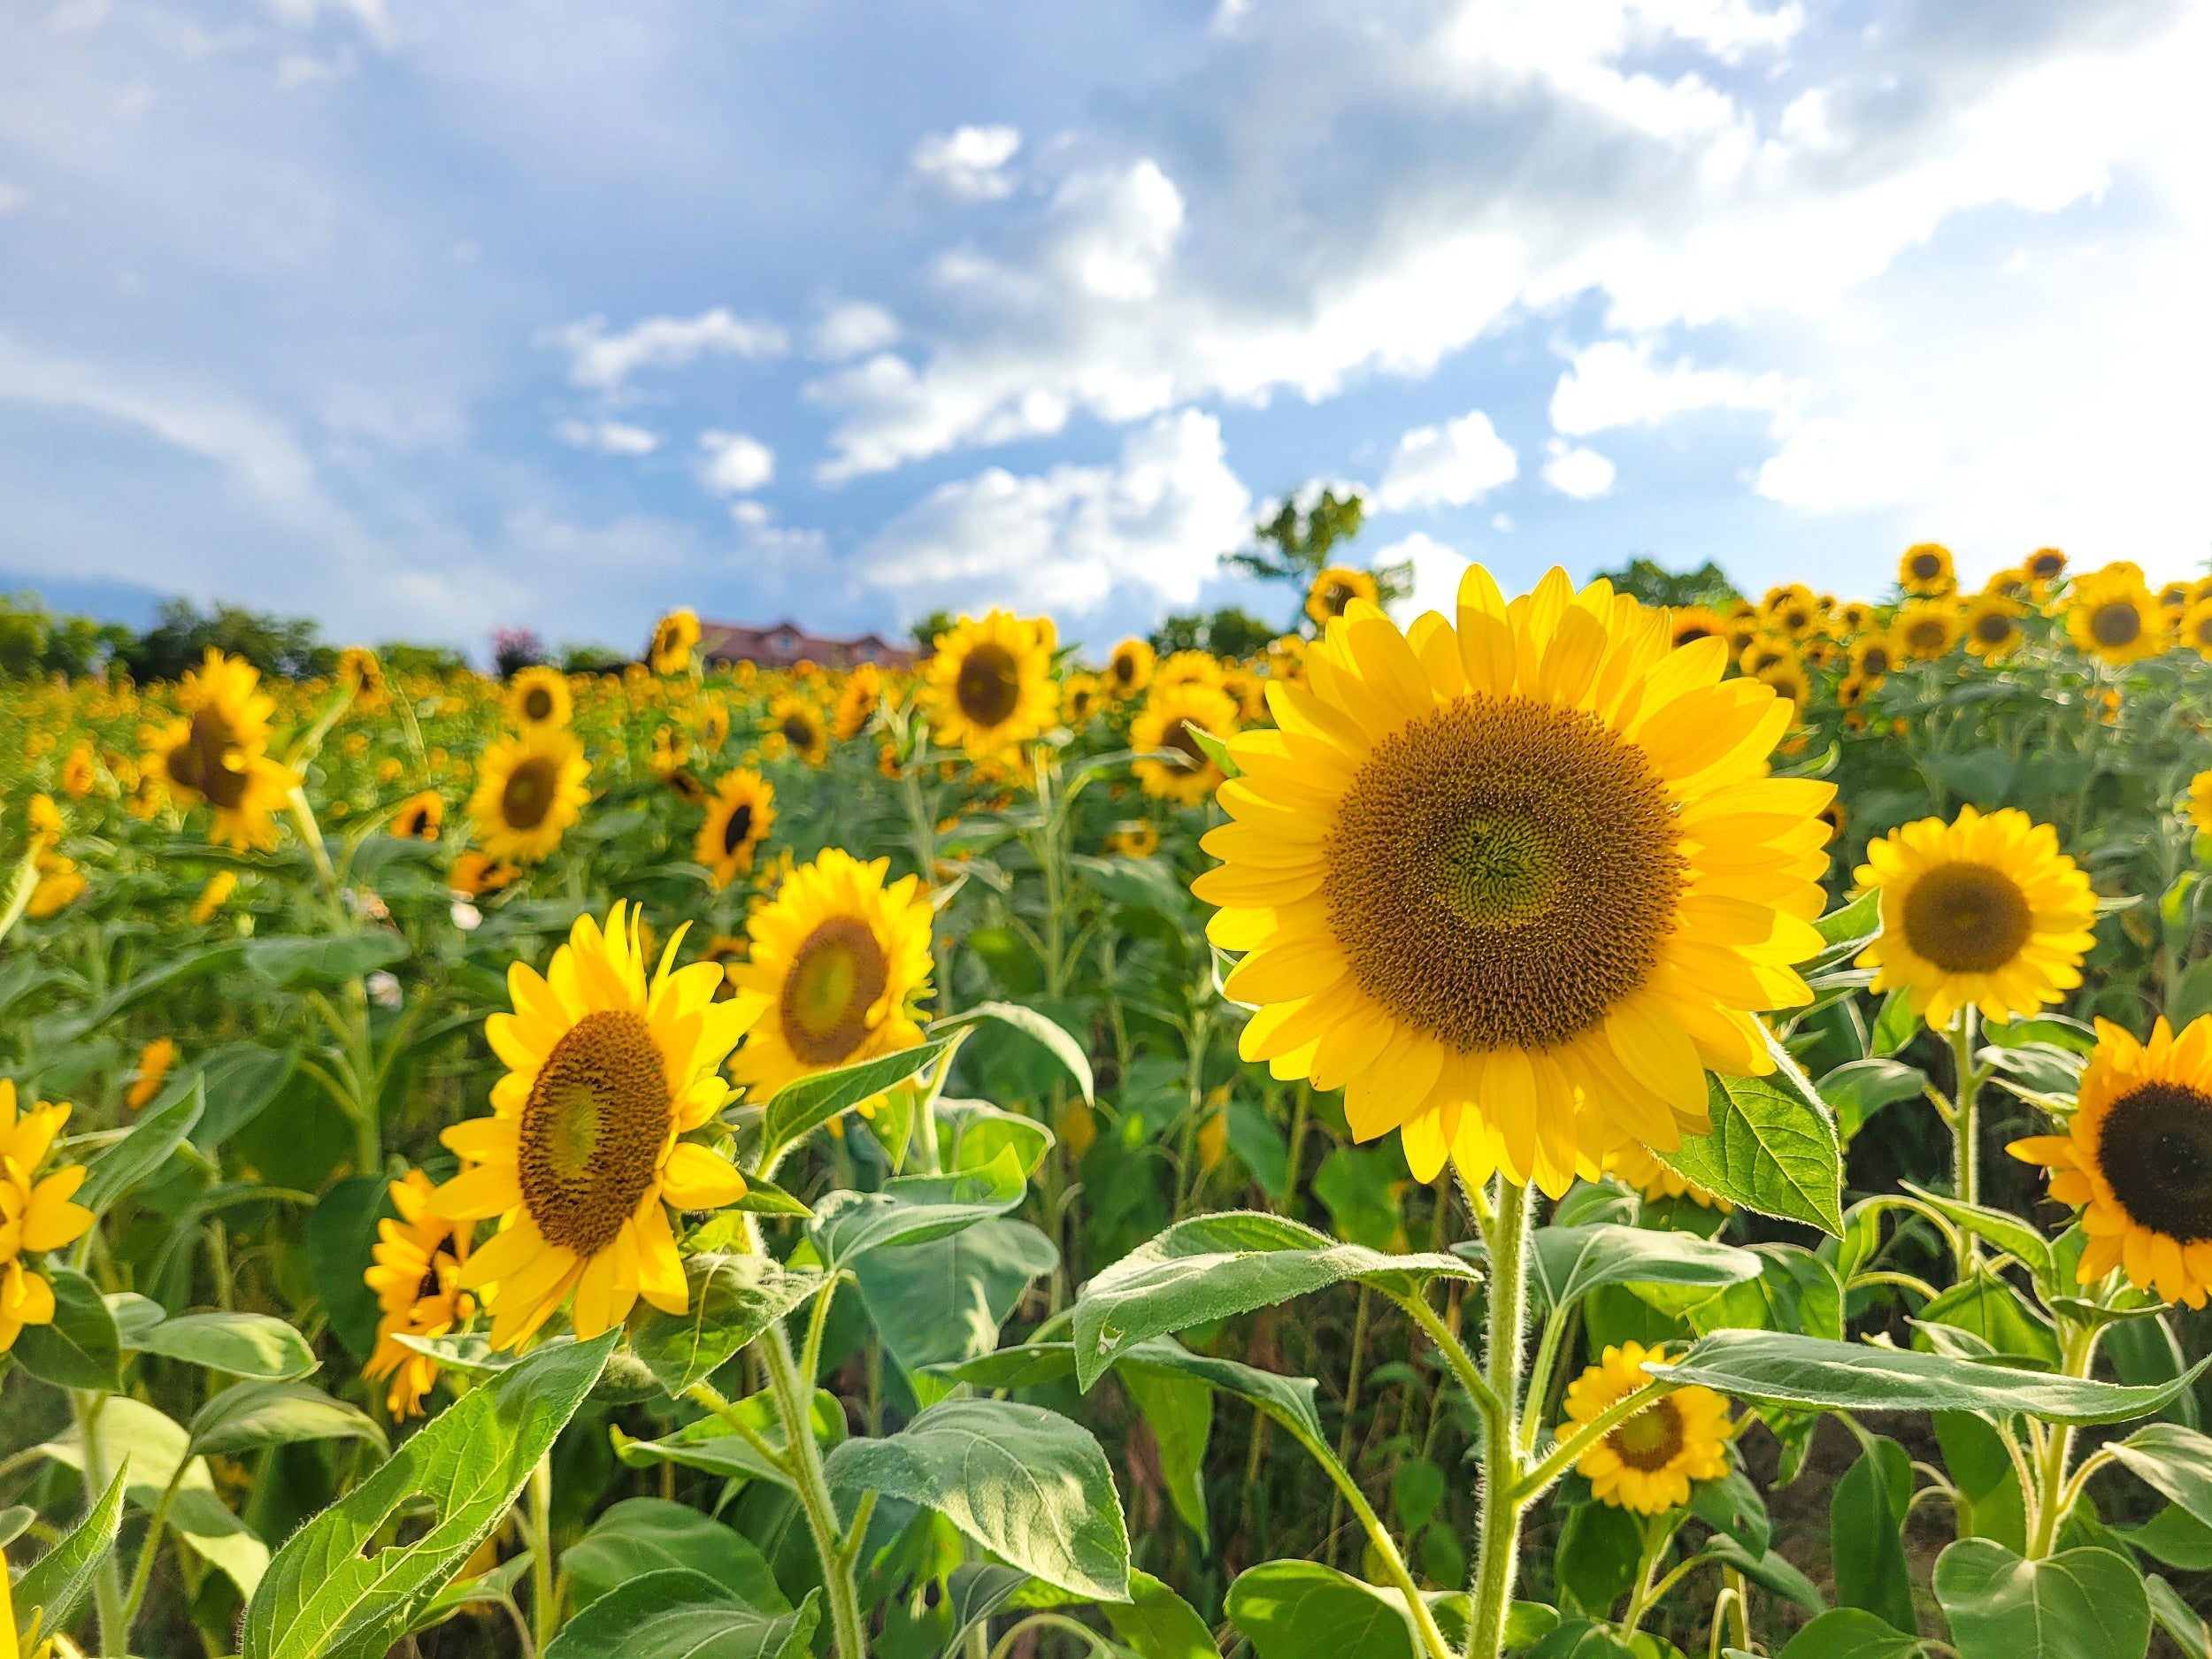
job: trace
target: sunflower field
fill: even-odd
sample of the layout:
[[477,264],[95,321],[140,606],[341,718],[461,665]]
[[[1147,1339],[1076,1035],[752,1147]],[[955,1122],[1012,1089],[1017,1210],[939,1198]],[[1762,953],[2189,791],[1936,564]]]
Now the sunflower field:
[[329,679],[276,679],[216,650],[173,684],[104,673],[0,683],[0,1655],[700,1659],[2212,1659],[2212,1440],[2203,1428],[2212,1263],[2212,583],[2153,588],[2131,565],[2078,572],[2048,548],[1970,595],[1932,543],[1872,603],[1787,586],[1727,608],[1666,607],[1554,570],[1520,595],[1471,566],[1452,610],[1394,622],[1370,572],[1321,570],[1298,629],[1240,660],[1128,641],[1088,664],[1041,618],[960,618],[913,669],[707,666],[689,611],[664,618],[644,661],[598,674],[403,670],[355,648]]

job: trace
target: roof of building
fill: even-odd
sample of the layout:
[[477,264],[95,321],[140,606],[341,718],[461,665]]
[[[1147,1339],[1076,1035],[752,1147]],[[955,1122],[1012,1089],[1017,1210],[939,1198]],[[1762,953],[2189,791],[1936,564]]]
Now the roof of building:
[[795,622],[787,619],[764,627],[712,621],[701,623],[701,650],[710,662],[751,661],[769,667],[788,667],[805,660],[830,668],[849,668],[866,662],[887,667],[910,665],[916,654],[871,632],[851,638],[812,634]]

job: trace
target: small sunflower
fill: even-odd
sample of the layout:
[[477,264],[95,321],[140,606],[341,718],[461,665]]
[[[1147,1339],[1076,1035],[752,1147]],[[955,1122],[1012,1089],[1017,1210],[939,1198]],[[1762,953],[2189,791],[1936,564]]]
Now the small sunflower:
[[1023,619],[996,609],[979,620],[965,618],[935,640],[934,653],[923,670],[936,735],[943,744],[961,746],[972,759],[993,758],[1040,735],[1057,717],[1058,691],[1049,673],[1057,635],[1050,618]]
[[694,653],[701,640],[700,624],[695,611],[681,607],[666,613],[656,626],[649,649],[649,661],[654,673],[667,675],[687,672],[691,666]]
[[694,857],[710,871],[713,887],[718,890],[726,887],[739,873],[752,871],[756,853],[765,839],[775,818],[772,786],[756,771],[738,768],[724,775],[717,785],[694,847]]
[[509,1071],[491,1090],[492,1115],[449,1127],[441,1137],[465,1167],[429,1197],[426,1213],[456,1223],[501,1217],[502,1229],[474,1248],[452,1281],[457,1290],[480,1292],[493,1317],[492,1345],[510,1349],[534,1334],[572,1293],[574,1333],[585,1340],[622,1322],[641,1296],[661,1311],[684,1313],[688,1294],[667,1210],[715,1210],[739,1201],[748,1188],[736,1167],[706,1145],[681,1138],[707,1125],[730,1095],[718,1069],[759,1008],[740,1001],[714,1001],[723,970],[710,963],[672,967],[684,930],[679,928],[649,979],[640,916],[616,901],[603,927],[581,916],[542,977],[519,960],[508,970],[515,1011],[489,1017],[485,1035]]
[[1897,573],[1900,585],[1909,593],[1927,598],[1949,594],[1956,585],[1952,554],[1941,544],[1928,542],[1909,546],[1901,557]]
[[1811,632],[1820,618],[1819,603],[1811,590],[1801,584],[1793,584],[1770,589],[1761,607],[1770,627],[1790,639],[1801,639]]
[[2082,1074],[2077,1109],[2062,1133],[2026,1138],[2008,1148],[2015,1157],[2051,1169],[2050,1198],[2078,1208],[2088,1243],[2076,1272],[2078,1284],[2093,1285],[2119,1267],[2137,1287],[2197,1310],[2204,1307],[2212,1286],[2212,1017],[2201,1017],[2176,1034],[2161,1017],[2147,1045],[2107,1019],[2095,1021],[2098,1041]]
[[469,850],[457,858],[448,876],[449,890],[464,897],[472,898],[503,888],[519,877],[520,872],[516,866],[495,860],[480,851]]
[[1294,684],[1304,684],[1304,663],[1309,643],[1302,635],[1293,634],[1279,636],[1270,642],[1266,653],[1268,674],[1271,679]]
[[2201,658],[2212,661],[2212,598],[2196,598],[2181,616],[2178,629],[2179,643],[2197,652]]
[[[1594,1495],[1606,1505],[1656,1516],[1689,1502],[1693,1482],[1724,1479],[1729,1468],[1726,1448],[1731,1431],[1728,1400],[1710,1389],[1691,1385],[1662,1396],[1617,1425],[1580,1457],[1576,1470],[1590,1480]],[[1605,1348],[1601,1359],[1568,1386],[1565,1406],[1566,1417],[1578,1425],[1587,1424],[1652,1380],[1644,1365],[1665,1363],[1664,1351],[1630,1341]]]
[[2032,603],[2035,597],[2035,583],[2024,568],[2016,566],[1993,572],[1985,583],[1982,595],[2011,600],[2024,604]]
[[1240,664],[1230,664],[1224,667],[1220,681],[1221,688],[1236,706],[1240,720],[1245,723],[1257,722],[1265,718],[1264,682],[1260,676]]
[[2178,613],[2186,610],[2193,601],[2194,584],[2185,581],[2170,581],[2161,587],[2156,595],[2156,601],[2162,608]]
[[2037,549],[2020,567],[2038,588],[2046,588],[2062,576],[2067,565],[2067,557],[2062,550],[2053,547]]
[[1993,663],[2010,654],[2025,641],[2019,621],[2026,613],[2025,608],[2014,599],[1986,591],[1966,604],[1962,617],[1962,634],[1967,651]]
[[1205,651],[1193,649],[1175,652],[1156,666],[1149,689],[1156,695],[1188,684],[1220,687],[1225,676],[1222,661]]
[[384,707],[388,699],[385,672],[376,652],[365,647],[348,647],[340,653],[336,673],[337,681],[353,694],[353,707],[363,712],[376,712]]
[[1874,634],[1860,640],[1854,645],[1851,657],[1853,672],[1871,685],[1877,684],[1892,671],[1895,661],[1895,652],[1886,634]]
[[851,670],[841,689],[833,714],[833,729],[839,741],[849,741],[859,734],[871,723],[884,703],[884,680],[880,669],[872,664],[863,664]]
[[88,881],[75,861],[46,845],[34,848],[34,864],[37,878],[24,912],[32,919],[42,919],[58,913],[88,891]]
[[1877,969],[1871,990],[1906,989],[1916,1014],[1935,1027],[1946,1026],[1958,1009],[1971,1003],[1987,1018],[2001,1021],[2033,1013],[2081,982],[2080,964],[2093,941],[2096,901],[2085,873],[2059,849],[2055,831],[2008,807],[1985,816],[1969,804],[1949,826],[1935,817],[1909,824],[1869,844],[1857,879],[1860,889],[1878,890],[1882,933],[1857,959],[1857,965]]
[[746,1042],[729,1063],[730,1077],[763,1102],[797,1078],[916,1046],[924,1040],[914,1010],[931,991],[933,910],[928,895],[911,874],[887,885],[887,858],[864,863],[833,847],[786,877],[773,898],[748,918],[749,960],[729,966],[729,977],[753,1024]]
[[1959,641],[1962,623],[1955,605],[1944,600],[1921,600],[1902,606],[1893,622],[1889,637],[1892,650],[1899,658],[1933,661],[1947,655]]
[[436,1362],[396,1340],[401,1335],[428,1339],[444,1335],[472,1318],[476,1299],[457,1283],[469,1256],[474,1223],[451,1221],[429,1211],[434,1185],[420,1171],[411,1171],[388,1187],[399,1219],[381,1219],[371,1267],[364,1271],[364,1282],[377,1296],[380,1312],[374,1349],[361,1374],[371,1382],[391,1377],[386,1407],[396,1420],[419,1416],[440,1371]]
[[176,1057],[177,1047],[173,1039],[162,1035],[143,1045],[127,1092],[125,1104],[131,1110],[141,1110],[159,1091]]
[[1691,1181],[1653,1156],[1647,1149],[1632,1142],[1607,1155],[1604,1169],[1639,1191],[1647,1202],[1686,1197],[1699,1207],[1731,1214],[1734,1207],[1731,1202]]
[[810,699],[795,693],[780,693],[771,699],[768,712],[768,737],[772,753],[789,755],[813,767],[823,764],[828,757],[829,732],[820,709]]
[[1075,672],[1067,676],[1062,684],[1061,711],[1063,722],[1071,729],[1080,730],[1103,706],[1106,699],[1098,678],[1087,672]]
[[1127,698],[1146,688],[1154,672],[1156,657],[1153,647],[1142,639],[1132,638],[1124,641],[1116,647],[1101,677],[1102,682],[1110,694],[1118,698]]
[[72,1201],[88,1174],[84,1165],[64,1165],[41,1177],[40,1169],[72,1111],[70,1105],[41,1102],[20,1115],[14,1080],[0,1078],[0,1354],[10,1350],[25,1325],[51,1324],[56,1311],[50,1281],[25,1257],[61,1248],[87,1233],[94,1221],[92,1212]]
[[2078,649],[2113,665],[2124,665],[2160,654],[2169,648],[2172,617],[2161,610],[2133,565],[2115,565],[2076,580],[2066,597],[2066,622],[2070,638]]
[[1798,655],[1793,641],[1778,634],[1763,632],[1742,649],[1738,657],[1738,666],[1744,673],[1757,676],[1776,666],[1797,662]]
[[480,758],[477,787],[468,805],[478,842],[488,858],[521,864],[541,863],[556,850],[566,828],[579,820],[590,795],[585,781],[590,769],[578,741],[564,727],[517,736],[503,736],[488,746]]
[[1794,709],[1801,716],[1811,695],[1811,684],[1803,664],[1793,657],[1773,662],[1758,671],[1755,677],[1789,700]]
[[1879,684],[1863,676],[1855,673],[1846,675],[1839,681],[1834,693],[1837,707],[1847,710],[1855,710],[1861,706],[1874,684]]
[[1225,691],[1212,685],[1187,683],[1180,686],[1156,684],[1131,726],[1130,746],[1141,756],[1151,750],[1174,754],[1178,758],[1140,758],[1132,769],[1147,795],[1193,805],[1209,798],[1225,775],[1192,734],[1194,728],[1225,741],[1238,730],[1238,707]]
[[1345,566],[1327,566],[1318,572],[1310,586],[1304,606],[1305,613],[1318,628],[1342,615],[1355,600],[1377,603],[1380,592],[1373,573]]
[[2191,782],[2186,806],[2187,815],[2200,835],[2212,835],[2212,769],[2197,773]]
[[178,687],[177,704],[186,716],[162,733],[146,760],[147,770],[161,777],[185,806],[204,798],[215,814],[211,841],[239,851],[273,849],[277,838],[275,814],[301,780],[297,773],[265,755],[275,703],[257,688],[259,672],[250,664],[210,648],[200,669],[188,672]]
[[388,826],[389,833],[397,839],[434,841],[438,839],[444,815],[444,802],[435,790],[423,790],[410,797],[396,809]]
[[531,665],[518,671],[507,685],[505,697],[507,714],[518,729],[526,734],[560,729],[567,726],[572,717],[572,697],[566,678],[555,669],[542,665]]
[[1678,648],[1707,637],[1728,637],[1728,624],[1717,613],[1706,607],[1691,606],[1673,609],[1669,612],[1671,642]]
[[1839,605],[1833,614],[1834,626],[1841,635],[1855,635],[1875,626],[1875,607],[1863,601],[1847,601]]
[[59,783],[65,794],[73,800],[82,800],[90,794],[97,781],[98,771],[92,743],[83,740],[74,746],[65,758],[60,770]]
[[1120,856],[1135,858],[1147,857],[1157,851],[1161,838],[1156,826],[1147,820],[1114,830],[1107,835],[1104,844],[1106,851]]

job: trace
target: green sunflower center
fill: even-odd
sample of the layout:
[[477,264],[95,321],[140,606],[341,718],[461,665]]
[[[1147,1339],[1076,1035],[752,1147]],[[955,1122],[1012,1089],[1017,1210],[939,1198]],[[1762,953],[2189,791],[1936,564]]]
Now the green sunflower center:
[[2110,1107],[2100,1131],[2098,1165],[2131,1222],[2185,1243],[2212,1240],[2212,1096],[2181,1084],[2156,1080],[2120,1097]]
[[1607,1443],[1626,1466],[1647,1473],[1662,1471],[1684,1449],[1686,1437],[1681,1414],[1672,1397],[1663,1397],[1653,1404],[1626,1419],[1607,1435]]
[[2002,969],[2014,960],[2032,934],[2033,917],[2026,895],[2006,872],[1984,864],[1959,861],[1931,868],[1912,885],[1903,905],[1903,929],[1908,945],[1921,956],[1948,973],[1988,973]]
[[553,805],[557,786],[558,764],[548,756],[529,756],[516,764],[500,795],[502,816],[508,826],[518,830],[528,831],[540,827]]
[[741,803],[733,808],[726,822],[722,841],[725,855],[733,855],[741,849],[750,835],[755,809],[750,803]]
[[1378,745],[1347,793],[1325,846],[1329,920],[1360,987],[1397,1017],[1462,1053],[1493,1048],[1551,1048],[1588,1031],[1645,983],[1672,927],[1686,872],[1664,784],[1647,759],[1589,714],[1514,698],[1467,697],[1411,723]]
[[2093,614],[2090,625],[2091,634],[2099,644],[2108,647],[2121,647],[2133,642],[2142,632],[2142,618],[2132,602],[2120,601],[2100,606]]
[[786,1042],[798,1058],[810,1066],[833,1066],[844,1061],[868,1037],[868,1011],[882,995],[888,982],[888,963],[872,929],[856,917],[834,917],[818,925],[800,945],[783,985],[780,1001],[780,1022]]
[[522,1112],[517,1170],[526,1210],[547,1241],[588,1257],[609,1247],[652,1187],[672,1118],[672,1102],[661,1052],[645,1019],[634,1012],[617,1010],[588,1013],[558,1041],[538,1074]]
[[988,728],[1010,720],[1018,708],[1020,695],[1019,667],[1014,654],[1004,646],[987,641],[970,649],[961,662],[956,683],[956,701],[962,714],[972,723]]

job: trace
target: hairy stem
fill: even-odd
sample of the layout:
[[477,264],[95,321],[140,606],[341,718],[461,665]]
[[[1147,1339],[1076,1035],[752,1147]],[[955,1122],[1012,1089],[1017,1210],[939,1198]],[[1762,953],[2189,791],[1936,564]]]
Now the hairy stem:
[[1528,1295],[1526,1284],[1531,1210],[1527,1190],[1502,1179],[1496,1214],[1489,1228],[1490,1272],[1486,1282],[1486,1382],[1496,1406],[1486,1421],[1478,1555],[1466,1659],[1499,1659],[1513,1592],[1523,1502],[1517,1424]]

